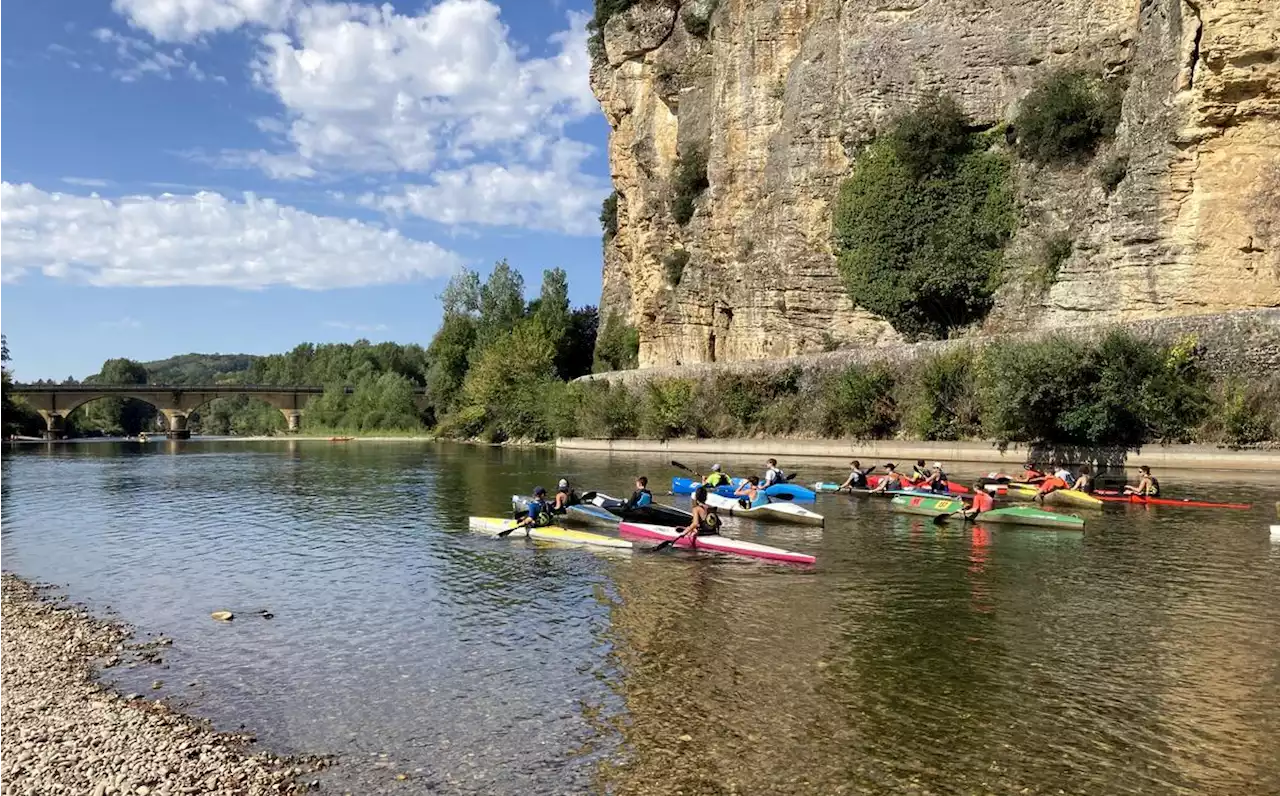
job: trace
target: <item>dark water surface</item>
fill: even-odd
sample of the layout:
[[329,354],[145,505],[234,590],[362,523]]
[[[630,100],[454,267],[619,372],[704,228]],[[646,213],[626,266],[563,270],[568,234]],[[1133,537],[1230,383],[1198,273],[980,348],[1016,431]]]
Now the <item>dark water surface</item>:
[[[944,528],[889,513],[886,501],[829,496],[815,506],[829,518],[825,530],[729,521],[726,534],[814,553],[819,565],[807,570],[714,556],[605,552],[479,537],[466,531],[467,515],[509,511],[509,496],[567,474],[581,485],[623,495],[641,470],[658,484],[674,473],[659,460],[428,444],[163,442],[34,447],[4,454],[2,487],[4,569],[65,586],[65,594],[174,641],[161,668],[109,669],[125,688],[148,692],[152,680],[224,729],[247,728],[276,750],[339,754],[325,789],[336,793],[743,793],[1280,794],[1280,545],[1269,540],[1277,483],[1228,486],[1221,496],[1259,504],[1252,512],[1127,508],[1090,513],[1084,534],[1015,528]],[[804,481],[832,478],[835,470],[801,466]],[[208,613],[225,607],[240,614],[232,624],[214,623]],[[1167,493],[1192,489],[1169,476]],[[251,614],[262,607],[276,614],[269,622]]]

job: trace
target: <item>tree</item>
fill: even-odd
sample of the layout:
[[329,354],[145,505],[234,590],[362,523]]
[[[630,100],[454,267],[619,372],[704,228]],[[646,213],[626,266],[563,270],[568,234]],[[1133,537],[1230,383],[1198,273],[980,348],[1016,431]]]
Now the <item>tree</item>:
[[559,377],[567,382],[591,373],[596,344],[598,324],[598,310],[593,305],[574,309],[570,315],[569,329],[557,351],[555,359],[555,368]]
[[[156,409],[149,404],[130,398],[106,397],[90,403],[81,410],[79,423],[83,429],[96,430],[106,434],[122,434],[135,435],[141,431],[155,427]],[[97,374],[86,379],[85,384],[118,385],[143,385],[149,382],[149,373],[142,363],[125,358],[108,359]]]
[[453,408],[468,370],[470,357],[476,345],[476,321],[465,314],[446,314],[442,324],[427,350],[427,358],[431,362],[426,374],[426,386],[437,415],[442,415]]
[[480,289],[479,316],[477,327],[477,347],[482,348],[512,329],[525,316],[524,283],[522,275],[510,267],[505,259],[496,263],[489,277]]
[[480,310],[481,292],[481,283],[478,273],[469,269],[465,269],[451,278],[442,294],[437,297],[441,300],[443,311],[446,316],[455,314],[473,316],[478,314]]

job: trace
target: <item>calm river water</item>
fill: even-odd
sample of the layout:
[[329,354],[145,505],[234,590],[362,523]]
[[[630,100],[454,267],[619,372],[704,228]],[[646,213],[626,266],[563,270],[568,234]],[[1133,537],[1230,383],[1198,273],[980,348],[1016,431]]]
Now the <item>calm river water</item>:
[[[733,793],[1280,794],[1280,544],[1269,541],[1276,482],[1227,487],[1223,496],[1259,504],[1250,512],[1125,508],[1089,515],[1084,534],[1013,528],[943,529],[889,512],[886,501],[827,496],[815,508],[829,517],[825,531],[730,520],[725,533],[814,553],[819,565],[805,570],[710,555],[610,553],[480,537],[467,531],[467,515],[509,512],[509,496],[567,475],[577,484],[623,496],[638,471],[660,484],[675,473],[660,460],[431,444],[164,442],[98,443],[17,450],[3,457],[3,568],[62,586],[69,597],[173,640],[163,665],[108,670],[123,688],[150,693],[151,680],[223,729],[247,728],[275,750],[338,754],[341,763],[324,780],[327,792],[424,794]],[[808,465],[800,480],[831,479],[835,469]],[[219,608],[240,614],[228,625],[208,619]],[[1172,495],[1191,488],[1170,475],[1164,485]]]

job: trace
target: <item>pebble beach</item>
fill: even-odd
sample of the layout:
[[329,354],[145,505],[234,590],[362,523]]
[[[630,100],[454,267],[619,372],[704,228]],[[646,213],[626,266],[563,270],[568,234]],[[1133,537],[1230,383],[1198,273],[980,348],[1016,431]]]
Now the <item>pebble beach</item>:
[[135,695],[120,695],[95,679],[102,663],[118,658],[126,648],[130,632],[123,626],[97,618],[82,609],[50,600],[47,591],[6,573],[2,584],[0,736],[0,791],[3,795],[54,794],[173,796],[180,794],[294,794],[308,791],[307,775],[324,765],[322,758],[286,759],[253,749],[249,736],[222,733],[158,701]]

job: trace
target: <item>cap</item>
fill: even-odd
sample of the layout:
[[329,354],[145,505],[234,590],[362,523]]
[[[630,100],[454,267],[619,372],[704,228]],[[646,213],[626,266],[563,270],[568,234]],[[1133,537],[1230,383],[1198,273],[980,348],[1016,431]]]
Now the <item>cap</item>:
[[720,464],[717,463],[712,465],[711,470],[714,472],[719,472],[721,468]]
[[894,463],[890,462],[888,463],[884,466],[888,469],[892,469],[896,466]]
[[934,468],[941,470],[942,468],[942,463],[940,462],[935,462],[934,464]]
[[540,486],[534,489],[534,496],[541,496],[546,494],[546,489]]
[[558,487],[561,488],[565,488],[569,486],[568,480],[563,478],[559,480]]

